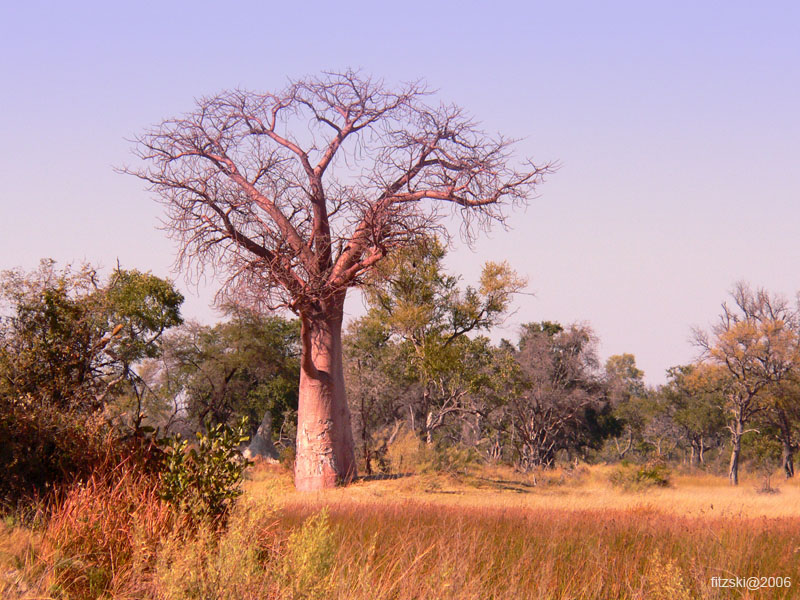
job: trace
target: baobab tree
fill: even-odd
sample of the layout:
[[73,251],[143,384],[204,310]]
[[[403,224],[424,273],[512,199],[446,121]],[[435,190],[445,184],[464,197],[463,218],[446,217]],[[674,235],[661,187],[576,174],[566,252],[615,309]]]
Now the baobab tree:
[[419,81],[394,89],[357,72],[347,71],[292,82],[280,93],[256,93],[238,90],[199,100],[195,109],[182,117],[166,120],[137,138],[135,151],[147,166],[126,170],[146,180],[167,209],[167,226],[179,244],[179,264],[199,272],[208,267],[225,276],[218,298],[270,310],[287,309],[300,317],[302,346],[295,473],[295,484],[299,490],[315,490],[351,480],[356,474],[352,435],[343,379],[341,333],[346,292],[386,255],[431,234],[446,235],[442,219],[450,212],[461,214],[462,234],[467,240],[493,223],[505,223],[509,206],[525,204],[550,168],[523,161],[512,163],[512,140],[488,136],[456,105],[428,105],[429,90]]

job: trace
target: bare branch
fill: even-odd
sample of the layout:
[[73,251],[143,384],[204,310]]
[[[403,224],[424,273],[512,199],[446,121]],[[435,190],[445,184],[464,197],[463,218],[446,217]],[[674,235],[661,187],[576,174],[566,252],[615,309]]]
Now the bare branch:
[[513,140],[488,136],[457,106],[430,106],[424,102],[430,91],[419,81],[395,89],[355,71],[345,71],[294,82],[281,92],[262,94],[238,90],[199,100],[194,112],[166,121],[136,139],[136,153],[147,165],[139,170],[124,170],[144,179],[167,207],[166,227],[180,244],[179,264],[201,271],[209,268],[226,274],[227,281],[221,297],[238,295],[268,307],[286,307],[298,312],[314,310],[315,303],[325,303],[355,284],[384,256],[427,235],[444,233],[441,223],[448,207],[462,214],[462,234],[469,240],[495,222],[505,226],[508,208],[528,201],[553,165],[538,166],[527,160],[512,167]]

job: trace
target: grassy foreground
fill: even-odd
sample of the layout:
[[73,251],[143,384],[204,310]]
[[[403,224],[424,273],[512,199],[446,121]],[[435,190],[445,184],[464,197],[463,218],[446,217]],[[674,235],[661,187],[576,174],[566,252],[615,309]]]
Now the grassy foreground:
[[[591,599],[800,598],[800,486],[782,482],[780,494],[758,494],[756,480],[744,480],[738,489],[729,488],[725,480],[708,476],[678,476],[671,487],[638,492],[623,492],[608,485],[608,468],[595,467],[570,473],[554,472],[534,481],[503,470],[483,469],[468,476],[418,475],[359,482],[346,488],[315,494],[298,494],[292,490],[290,475],[276,466],[253,469],[243,497],[223,532],[187,526],[135,478],[111,488],[98,482],[71,493],[46,525],[31,530],[9,520],[0,527],[0,598],[272,598],[411,599],[558,598]],[[713,587],[712,577],[790,577],[792,586],[755,589]]]

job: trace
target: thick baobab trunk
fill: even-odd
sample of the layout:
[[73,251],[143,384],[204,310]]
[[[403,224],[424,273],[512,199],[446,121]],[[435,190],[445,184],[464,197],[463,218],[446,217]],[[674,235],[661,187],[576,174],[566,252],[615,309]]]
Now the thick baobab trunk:
[[731,428],[732,438],[732,447],[729,471],[729,479],[732,485],[738,485],[738,481],[739,459],[741,451],[741,438],[743,434],[743,427],[744,425],[741,419],[737,419]]
[[302,315],[302,355],[299,394],[295,471],[295,486],[300,491],[310,491],[333,487],[339,483],[352,480],[357,474],[349,410],[346,399],[342,362],[342,343],[341,334],[343,314],[343,299],[332,308],[310,315]]

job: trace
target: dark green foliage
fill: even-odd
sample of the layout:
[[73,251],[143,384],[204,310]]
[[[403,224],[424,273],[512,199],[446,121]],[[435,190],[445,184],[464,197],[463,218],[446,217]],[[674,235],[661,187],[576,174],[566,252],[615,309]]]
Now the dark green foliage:
[[228,423],[242,416],[248,416],[254,434],[266,411],[272,412],[273,433],[277,434],[284,427],[283,434],[291,436],[294,421],[297,409],[300,347],[299,322],[239,309],[230,308],[230,321],[211,327],[189,324],[175,331],[165,342],[166,348],[159,368],[163,381],[153,383],[152,388],[163,388],[162,395],[169,397],[184,392],[188,416],[199,426],[206,418],[215,423]]
[[206,421],[206,433],[197,432],[197,442],[190,446],[188,441],[179,435],[165,439],[160,442],[165,452],[164,460],[160,474],[160,497],[174,504],[194,519],[218,521],[226,516],[238,496],[242,494],[241,486],[246,468],[253,463],[243,458],[238,447],[249,440],[247,418],[243,417],[235,428]]
[[180,322],[179,307],[184,298],[167,282],[149,274],[118,269],[103,283],[90,265],[57,270],[53,261],[45,260],[36,272],[6,271],[0,278],[0,300],[4,306],[0,321],[0,474],[0,502],[13,505],[26,498],[48,495],[56,485],[86,476],[111,454],[128,447],[117,443],[124,437],[131,441],[138,436],[113,428],[102,411],[122,397],[139,393],[142,383],[134,367],[139,360],[159,354],[162,333]]

